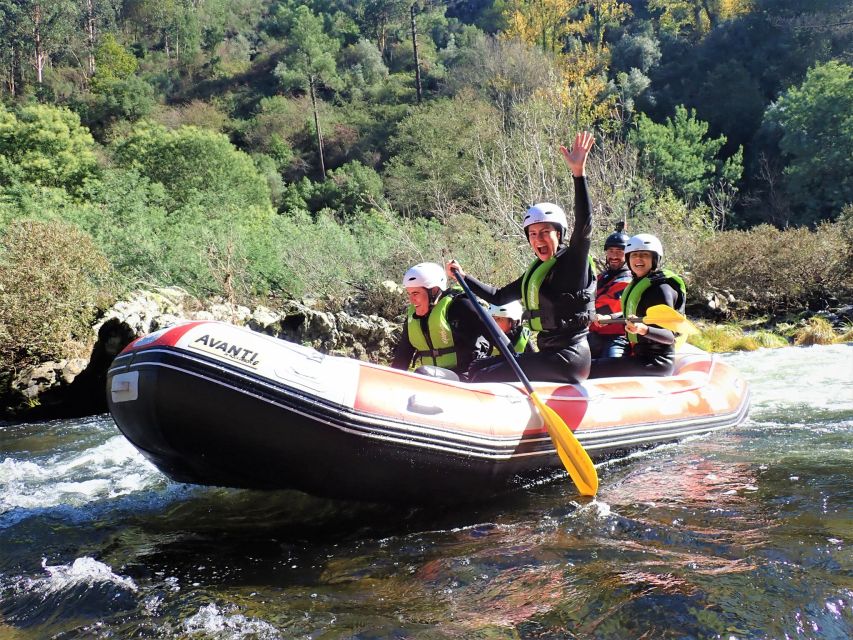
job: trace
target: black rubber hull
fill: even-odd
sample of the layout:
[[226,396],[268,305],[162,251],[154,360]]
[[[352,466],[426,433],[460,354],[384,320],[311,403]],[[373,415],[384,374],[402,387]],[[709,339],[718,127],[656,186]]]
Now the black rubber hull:
[[111,374],[122,371],[120,364],[134,362],[133,370],[139,373],[140,398],[130,403],[110,403],[110,410],[121,432],[158,468],[174,481],[208,485],[264,489],[295,489],[322,496],[369,501],[411,503],[477,501],[502,494],[530,480],[552,474],[562,468],[556,454],[540,446],[538,456],[505,460],[487,459],[461,451],[441,450],[442,444],[391,433],[391,437],[371,438],[366,433],[388,432],[393,425],[377,425],[373,419],[303,395],[291,389],[239,378],[215,363],[158,350],[123,357],[115,362]]

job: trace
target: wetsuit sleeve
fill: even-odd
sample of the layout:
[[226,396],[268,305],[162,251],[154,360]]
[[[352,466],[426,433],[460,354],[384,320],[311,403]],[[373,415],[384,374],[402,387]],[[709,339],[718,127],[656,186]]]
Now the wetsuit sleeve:
[[584,289],[589,285],[588,276],[589,267],[588,258],[592,236],[592,205],[585,177],[574,177],[574,225],[569,238],[568,249],[562,252],[555,265],[555,276],[552,282],[554,287],[558,292],[573,293]]
[[[648,289],[642,299],[646,310],[650,307],[661,303],[676,309],[678,294],[669,284],[664,283],[659,286]],[[675,340],[675,335],[672,331],[653,325],[648,325],[648,333],[643,337],[647,340],[661,344],[674,344]]]
[[473,345],[480,336],[487,334],[487,330],[472,303],[465,295],[460,295],[454,299],[453,303],[448,311],[448,320],[456,333],[468,344]]
[[478,297],[492,304],[500,305],[517,300],[521,300],[522,294],[521,284],[523,278],[521,277],[503,287],[497,288],[487,284],[483,283],[472,276],[466,275],[466,281],[474,294]]
[[408,339],[408,333],[404,322],[403,331],[400,340],[394,350],[393,358],[391,363],[391,367],[397,369],[408,370],[411,364],[416,351]]

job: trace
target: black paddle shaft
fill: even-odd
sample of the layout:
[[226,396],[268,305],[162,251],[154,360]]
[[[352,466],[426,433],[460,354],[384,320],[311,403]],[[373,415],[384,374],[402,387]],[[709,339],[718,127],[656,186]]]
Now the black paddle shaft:
[[509,340],[494,320],[487,312],[485,308],[480,304],[477,298],[470,288],[464,277],[457,269],[453,269],[454,275],[468,297],[471,301],[482,321],[486,326],[494,342],[496,343],[499,350],[529,393],[533,393],[534,390],[529,380],[519,364],[514,353],[509,347]]

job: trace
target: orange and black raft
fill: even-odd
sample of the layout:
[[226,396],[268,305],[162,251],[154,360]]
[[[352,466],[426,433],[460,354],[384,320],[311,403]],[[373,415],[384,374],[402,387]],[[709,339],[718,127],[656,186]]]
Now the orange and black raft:
[[[488,500],[541,478],[561,475],[563,468],[537,410],[519,383],[470,384],[429,377],[352,359],[325,355],[309,348],[221,322],[190,322],[137,339],[116,358],[108,373],[107,390],[109,409],[119,429],[138,450],[172,480],[189,483],[257,489],[297,489],[314,495],[377,502],[420,503]],[[576,386],[533,382],[537,395],[564,420],[594,461],[739,424],[750,407],[748,385],[736,370],[715,356],[697,350],[677,355],[674,375],[667,377],[595,379]]]

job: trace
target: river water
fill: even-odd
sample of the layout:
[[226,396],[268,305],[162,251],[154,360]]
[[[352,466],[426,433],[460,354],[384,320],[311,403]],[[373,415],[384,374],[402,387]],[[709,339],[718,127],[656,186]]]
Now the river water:
[[837,345],[725,355],[751,382],[754,403],[749,419],[737,428],[659,448],[599,467],[602,488],[596,500],[579,499],[565,476],[521,490],[500,502],[453,513],[361,505],[311,498],[295,492],[271,493],[190,486],[169,482],[122,438],[109,416],[34,424],[0,424],[0,639],[90,638],[247,639],[644,638],[853,638],[853,345]]

